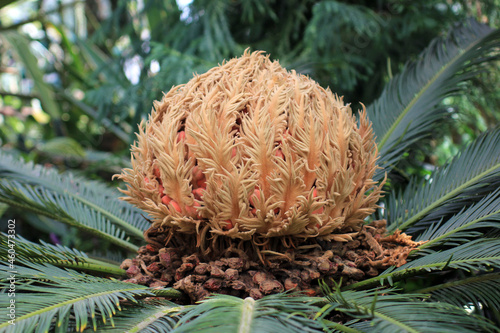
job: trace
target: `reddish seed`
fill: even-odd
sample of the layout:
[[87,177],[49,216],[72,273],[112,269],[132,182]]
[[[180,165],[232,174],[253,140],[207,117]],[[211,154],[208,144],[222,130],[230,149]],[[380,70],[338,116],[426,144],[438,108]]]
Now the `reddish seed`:
[[192,192],[195,199],[200,200],[202,199],[203,193],[206,190],[202,188],[198,188],[192,191]]
[[181,142],[179,141],[185,140],[185,138],[186,136],[184,131],[180,131],[178,134],[177,138],[177,142]]
[[279,158],[284,159],[284,155],[281,150],[282,149],[277,149],[275,153],[275,155]]
[[149,183],[149,178],[148,177],[144,177],[144,181],[145,183]]
[[160,171],[158,167],[154,167],[153,171],[153,175],[154,174],[156,178],[161,178]]
[[146,248],[149,252],[156,252],[156,250],[152,245],[148,244],[147,243]]
[[224,229],[228,230],[233,228],[234,226],[233,222],[231,221],[233,220],[225,220],[224,222],[228,223],[224,225],[223,228]]
[[255,208],[256,201],[253,200],[258,200],[260,197],[260,190],[256,189],[255,189],[253,193],[254,194],[250,196],[249,200],[251,205],[253,205]]
[[164,188],[160,183],[159,187],[159,191],[158,189],[160,196],[162,196],[164,195]]
[[170,203],[170,204],[176,211],[180,213],[182,211],[180,206],[175,200],[171,200]]
[[200,188],[206,188],[206,180],[204,176],[203,178],[197,181],[197,186]]
[[195,209],[191,206],[186,206],[186,211],[188,216],[192,216],[195,215]]
[[166,205],[168,205],[171,201],[172,200],[168,195],[164,195],[162,198],[162,203]]
[[199,214],[198,213],[198,209],[197,211],[196,207],[200,207],[200,204],[198,202],[194,202],[193,205],[194,206],[186,206],[186,210],[189,216],[196,217],[196,218],[200,218]]
[[203,177],[203,173],[201,169],[197,166],[194,166],[193,169],[193,182],[196,182]]
[[236,147],[233,147],[232,149],[231,156],[234,157],[236,156],[237,152],[237,151]]
[[254,208],[252,209],[251,210],[251,211],[253,215],[257,215],[257,210],[258,209]]
[[194,207],[200,207],[200,204],[199,203],[195,201],[192,206],[186,206],[186,210],[189,212],[196,212],[196,208]]
[[[320,208],[312,212],[314,214],[318,214],[323,213],[324,209],[323,207]],[[313,190],[313,198],[316,198],[318,195],[317,190],[315,187]]]
[[320,208],[312,212],[312,214],[319,214],[323,213],[324,209],[323,207]]

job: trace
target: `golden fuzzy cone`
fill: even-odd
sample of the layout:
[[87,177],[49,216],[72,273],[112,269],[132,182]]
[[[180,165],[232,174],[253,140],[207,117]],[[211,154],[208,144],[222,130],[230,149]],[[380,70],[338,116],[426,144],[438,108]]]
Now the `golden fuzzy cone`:
[[376,166],[377,149],[365,110],[360,111],[358,121],[343,100],[308,77],[289,72],[260,52],[245,52],[242,57],[233,59],[191,79],[187,84],[173,87],[160,102],[156,102],[147,122],[141,122],[137,140],[132,148],[132,169],[124,169],[118,177],[127,183],[123,199],[139,207],[150,215],[153,225],[168,233],[197,235],[197,237],[229,237],[243,240],[279,237],[296,240],[314,237],[325,240],[342,241],[350,239],[350,234],[359,230],[365,217],[373,213],[381,193],[382,184],[377,185],[372,179]]

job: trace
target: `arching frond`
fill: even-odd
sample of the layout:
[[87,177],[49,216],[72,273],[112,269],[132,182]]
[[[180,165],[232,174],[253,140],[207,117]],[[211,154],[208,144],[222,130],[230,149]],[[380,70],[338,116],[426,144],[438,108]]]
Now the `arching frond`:
[[40,241],[41,245],[29,241],[18,235],[14,238],[2,233],[0,236],[0,260],[4,262],[8,261],[9,249],[15,249],[15,256],[17,261],[24,261],[34,263],[47,263],[59,267],[68,268],[101,274],[110,274],[116,276],[121,276],[125,274],[125,271],[119,267],[119,263],[112,263],[88,257],[86,253],[60,245],[53,245]]
[[178,320],[176,313],[180,311],[183,307],[169,301],[142,301],[135,304],[127,305],[123,307],[122,311],[117,314],[114,327],[104,326],[98,329],[99,332],[114,332],[118,333],[129,332],[154,333],[171,332],[174,328]]
[[310,298],[300,297],[292,297],[288,294],[268,295],[258,301],[251,298],[241,299],[233,296],[219,295],[206,299],[194,307],[185,308],[178,313],[181,317],[172,333],[202,331],[206,333],[213,332],[253,332],[257,333],[292,332],[322,332],[322,326],[320,322],[313,320],[312,315],[320,309],[313,306]]
[[466,243],[456,247],[440,252],[434,252],[413,260],[397,268],[392,267],[387,270],[376,277],[352,284],[343,289],[364,289],[378,285],[383,285],[385,281],[392,285],[393,281],[397,281],[408,277],[426,273],[432,271],[458,269],[467,271],[476,270],[483,271],[492,268],[500,268],[500,242],[498,238],[485,238]]
[[500,309],[500,273],[489,273],[456,280],[436,285],[416,291],[419,293],[431,294],[431,299],[462,306],[473,304],[477,310],[486,306],[495,309]]
[[98,332],[166,332],[170,333],[191,332],[256,332],[260,333],[273,332],[322,332],[326,325],[337,328],[344,332],[358,332],[348,327],[325,320],[323,321],[312,318],[320,309],[315,298],[286,294],[279,294],[266,296],[258,301],[251,298],[241,299],[236,297],[224,295],[215,295],[208,298],[196,305],[180,306],[167,301],[143,302],[123,309],[116,318],[115,327],[103,326],[99,328]]
[[[98,317],[105,323],[108,319],[113,324],[113,317],[117,311],[121,311],[120,300],[136,302],[135,297],[154,296],[150,288],[143,286],[111,279],[97,277],[70,270],[64,270],[49,264],[29,264],[28,267],[16,266],[16,316],[15,327],[7,322],[0,323],[0,332],[46,332],[57,329],[58,332],[65,332],[70,322],[76,326],[76,330],[81,331],[89,325],[96,327]],[[0,265],[0,289],[8,290],[10,283],[8,279],[11,270],[8,266]],[[1,297],[0,302],[0,315],[6,319],[10,297]],[[23,279],[30,280],[24,283]]]
[[354,318],[363,320],[352,324],[348,327],[365,332],[375,332],[379,333],[386,332],[410,332],[414,333],[421,332],[469,332],[473,331],[494,332],[496,328],[484,318],[470,315],[462,308],[450,304],[435,302],[424,302],[424,296],[416,294],[397,294],[390,290],[349,291],[341,292],[337,290],[333,292],[326,290],[326,298],[330,303],[322,308],[322,315],[330,314],[334,311],[339,312]]
[[110,188],[99,182],[81,178],[68,172],[60,173],[55,170],[31,163],[26,163],[4,152],[0,152],[0,180],[4,178],[18,181],[23,184],[37,185],[60,195],[70,198],[81,205],[86,206],[93,211],[98,212],[113,224],[118,226],[131,236],[139,238],[143,238],[143,231],[149,227],[149,223],[141,215],[142,211],[135,207],[125,202],[118,199],[119,195],[118,191]]
[[438,269],[442,270],[452,268],[462,269],[467,271],[474,270],[482,270],[494,267],[500,267],[500,242],[498,238],[491,239],[488,238],[484,239],[479,239],[442,252],[436,252],[411,261],[406,264],[392,271],[397,274],[408,272],[412,270],[434,270]]
[[135,252],[139,247],[128,241],[127,237],[124,231],[112,223],[98,211],[94,210],[87,206],[82,204],[79,200],[67,195],[53,192],[41,186],[34,186],[3,178],[0,178],[0,201],[38,214],[43,215],[88,232],[113,243],[124,249]]
[[460,84],[474,76],[480,68],[481,64],[492,59],[490,55],[500,44],[500,30],[493,30],[489,27],[470,19],[466,24],[453,28],[447,38],[438,38],[432,41],[428,48],[421,53],[417,61],[407,63],[399,75],[395,76],[386,86],[382,94],[367,110],[377,138],[380,155],[380,162],[383,168],[375,176],[375,180],[381,180],[385,172],[391,169],[394,164],[401,159],[405,150],[411,145],[429,135],[431,129],[442,123],[447,116],[447,111],[438,106],[443,98],[455,92],[460,88]]
[[435,222],[440,220],[443,215],[453,213],[453,208],[458,213],[464,204],[449,206],[460,197],[473,189],[477,192],[478,187],[485,186],[496,187],[500,186],[500,128],[482,134],[459,155],[451,160],[449,164],[433,172],[428,182],[424,184],[413,182],[400,194],[390,196],[387,201],[386,217],[389,224],[388,230],[393,231],[397,228],[404,230],[431,214]]
[[417,241],[427,240],[428,242],[419,247],[420,249],[431,248],[440,245],[456,245],[472,239],[470,238],[476,238],[483,234],[477,231],[478,228],[500,228],[500,189],[497,189],[476,204],[464,209],[459,213],[455,215],[447,221],[443,222],[439,222],[430,227],[417,238]]

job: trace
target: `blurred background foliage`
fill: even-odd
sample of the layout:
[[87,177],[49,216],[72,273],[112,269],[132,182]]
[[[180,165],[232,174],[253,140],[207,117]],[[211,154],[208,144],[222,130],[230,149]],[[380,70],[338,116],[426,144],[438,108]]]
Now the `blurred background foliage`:
[[[367,105],[379,96],[385,83],[402,68],[406,61],[413,59],[437,36],[444,34],[453,25],[470,17],[496,28],[500,26],[500,0],[431,0],[419,1],[397,0],[357,1],[269,0],[139,0],[135,1],[107,0],[74,1],[70,0],[10,1],[0,1],[0,143],[1,149],[53,168],[72,171],[87,177],[111,182],[111,176],[129,163],[129,145],[133,140],[137,125],[150,112],[153,100],[159,100],[171,87],[188,81],[194,73],[202,73],[226,59],[241,55],[245,49],[264,50],[286,67],[307,75],[340,95],[356,109],[363,103]],[[400,172],[402,181],[410,175],[425,177],[436,166],[441,165],[478,134],[498,124],[500,102],[498,61],[489,63],[483,72],[466,83],[468,93],[447,98],[443,103],[455,120],[453,126],[442,128],[432,141],[429,149],[420,149],[406,153],[414,154],[394,172]],[[96,244],[74,244],[77,239],[63,226],[52,220],[15,212],[22,222],[34,226],[44,239],[87,250]],[[17,232],[29,238],[30,232],[23,232],[21,225]],[[0,206],[0,214],[5,213],[5,206]]]

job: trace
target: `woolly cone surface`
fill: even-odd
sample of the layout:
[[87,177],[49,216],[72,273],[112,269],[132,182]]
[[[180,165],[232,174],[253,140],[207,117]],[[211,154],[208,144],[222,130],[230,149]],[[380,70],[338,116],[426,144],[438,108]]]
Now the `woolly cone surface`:
[[[360,113],[358,122],[343,100],[308,77],[287,71],[260,52],[246,53],[241,57],[233,59],[190,80],[187,84],[174,87],[164,96],[161,102],[156,102],[147,122],[141,123],[137,141],[132,149],[132,169],[124,169],[119,177],[127,183],[125,199],[150,214],[154,229],[166,235],[165,242],[191,234],[196,241],[196,246],[206,252],[213,250],[220,238],[244,241],[251,240],[257,250],[277,250],[298,245],[309,238],[342,242],[351,240],[354,233],[360,230],[364,218],[372,213],[381,194],[381,184],[377,185],[371,178],[375,171],[377,150],[370,124],[363,109]],[[269,243],[270,238],[281,245],[272,247]]]
[[382,186],[373,181],[377,151],[370,124],[363,108],[357,121],[349,106],[338,97],[309,78],[287,71],[260,52],[246,53],[241,57],[233,59],[194,78],[186,84],[172,88],[154,108],[147,122],[141,123],[138,139],[132,149],[132,169],[124,169],[119,177],[127,183],[125,199],[148,213],[153,225],[144,233],[148,244],[140,249],[137,258],[123,261],[122,268],[127,270],[128,281],[153,287],[172,286],[185,292],[193,303],[214,292],[258,299],[264,295],[292,289],[304,291],[311,295],[318,292],[318,278],[327,278],[347,284],[378,274],[390,266],[399,266],[405,263],[409,252],[419,245],[400,232],[384,238],[385,222],[380,220],[363,227],[363,220],[376,209]]

